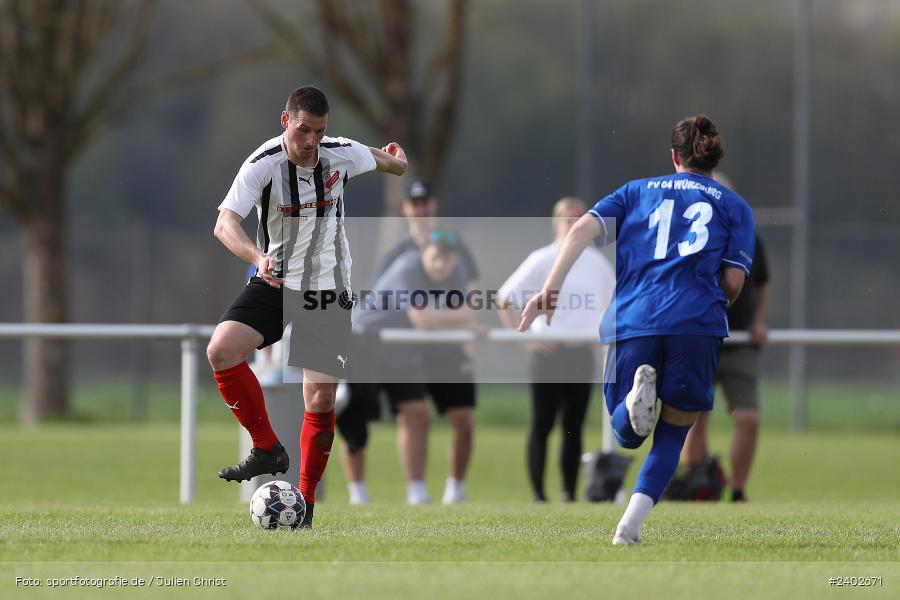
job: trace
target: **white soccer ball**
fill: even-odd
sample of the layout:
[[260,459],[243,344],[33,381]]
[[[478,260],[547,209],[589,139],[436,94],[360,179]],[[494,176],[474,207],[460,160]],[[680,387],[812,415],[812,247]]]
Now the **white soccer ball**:
[[264,529],[295,528],[302,522],[306,511],[306,502],[299,490],[286,481],[274,481],[261,485],[253,494],[250,501],[250,517],[252,522],[259,527]]

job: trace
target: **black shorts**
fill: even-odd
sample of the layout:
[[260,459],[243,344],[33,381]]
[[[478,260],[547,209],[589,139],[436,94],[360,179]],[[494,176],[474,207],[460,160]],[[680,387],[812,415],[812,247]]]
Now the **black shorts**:
[[344,377],[351,352],[351,314],[353,299],[346,292],[339,294],[333,290],[313,291],[297,291],[284,288],[273,288],[257,277],[253,277],[218,321],[236,321],[251,327],[264,337],[259,349],[266,347],[282,339],[286,326],[292,322],[292,330],[288,365],[320,372],[339,378]]
[[395,415],[399,404],[424,398],[426,392],[430,395],[439,413],[444,414],[447,410],[460,407],[475,407],[475,383],[437,384],[419,384],[397,383],[389,384],[367,383],[350,383],[350,402],[336,418],[337,430],[345,441],[349,452],[354,455],[367,447],[369,436],[368,423],[377,419],[380,411],[379,395],[381,390],[385,391]]
[[458,345],[445,346],[432,346],[411,351],[407,348],[398,349],[381,343],[378,331],[372,331],[354,336],[354,351],[357,358],[351,372],[352,390],[354,395],[363,394],[370,397],[368,403],[377,402],[379,392],[384,391],[395,414],[399,404],[424,399],[429,395],[439,413],[444,414],[448,409],[460,407],[474,407],[476,403],[476,391],[471,361]]
[[474,382],[462,382],[458,383],[432,383],[426,384],[427,391],[439,413],[444,415],[449,409],[460,408],[474,408],[476,404],[476,390]]
[[449,409],[460,408],[474,408],[476,404],[476,390],[474,382],[452,383],[430,383],[407,382],[403,383],[383,383],[378,386],[384,390],[394,413],[397,413],[401,404],[424,399],[430,397],[438,413],[444,415]]

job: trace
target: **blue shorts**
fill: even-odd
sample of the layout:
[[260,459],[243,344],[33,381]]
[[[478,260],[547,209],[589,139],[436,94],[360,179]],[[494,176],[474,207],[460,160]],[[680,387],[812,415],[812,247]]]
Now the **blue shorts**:
[[608,411],[611,415],[618,404],[624,401],[633,384],[634,373],[641,364],[648,364],[654,367],[657,373],[657,394],[663,403],[683,411],[709,411],[713,409],[715,375],[718,368],[722,339],[717,337],[697,336],[656,336],[634,338],[618,342],[610,346],[607,358],[604,392]]

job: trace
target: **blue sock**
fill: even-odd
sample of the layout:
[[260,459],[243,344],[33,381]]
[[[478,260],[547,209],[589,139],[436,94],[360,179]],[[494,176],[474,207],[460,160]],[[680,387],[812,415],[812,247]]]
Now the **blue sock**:
[[618,442],[621,447],[631,449],[635,449],[641,446],[646,437],[639,436],[633,429],[631,425],[628,411],[626,405],[624,400],[618,404],[611,416],[611,427]]
[[691,426],[679,426],[668,423],[660,419],[657,423],[653,436],[653,442],[652,447],[640,470],[633,493],[642,493],[651,497],[656,504],[674,475],[678,465],[681,451]]

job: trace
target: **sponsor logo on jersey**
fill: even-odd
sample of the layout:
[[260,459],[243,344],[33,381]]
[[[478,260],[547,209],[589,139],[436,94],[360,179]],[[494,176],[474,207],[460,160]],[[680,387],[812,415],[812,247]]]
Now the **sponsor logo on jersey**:
[[276,209],[281,212],[292,212],[297,210],[308,209],[327,208],[336,205],[340,198],[333,198],[327,200],[294,204],[279,204]]
[[339,171],[335,171],[326,178],[325,185],[330,190],[340,179],[341,175]]

